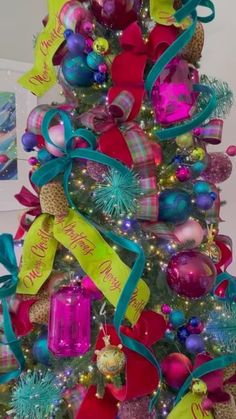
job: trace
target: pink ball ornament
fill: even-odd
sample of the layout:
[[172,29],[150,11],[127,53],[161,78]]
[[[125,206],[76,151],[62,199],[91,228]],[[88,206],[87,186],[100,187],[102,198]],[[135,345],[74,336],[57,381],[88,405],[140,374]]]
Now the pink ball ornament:
[[210,183],[217,184],[226,181],[230,176],[232,172],[232,163],[228,155],[221,152],[213,152],[208,154],[208,165],[206,169],[201,175],[206,181]]
[[183,354],[179,353],[171,353],[165,357],[161,365],[163,375],[166,382],[168,386],[175,389],[179,389],[191,373],[193,368],[191,362],[189,358]]
[[172,309],[168,304],[163,304],[161,307],[161,309],[162,313],[166,315],[171,313]]
[[232,145],[228,147],[226,151],[226,153],[227,155],[232,157],[235,156],[236,156],[236,146]]
[[185,166],[186,167],[180,167],[177,169],[175,174],[177,179],[181,182],[183,182],[188,181],[191,177],[191,172],[189,168]]
[[108,27],[112,29],[117,30],[125,29],[128,25],[137,20],[138,15],[140,10],[142,1],[140,0],[91,0],[91,10],[94,15],[96,19],[100,24]]
[[192,246],[193,248],[198,246],[202,243],[204,236],[204,231],[201,226],[197,221],[193,220],[187,220],[185,223],[180,225],[176,227],[173,233],[177,238],[181,244],[185,244],[187,242],[193,242]]
[[4,154],[0,154],[0,164],[4,164],[9,160],[8,156]]
[[60,157],[63,156],[64,153],[56,147],[55,146],[63,147],[65,146],[64,127],[62,124],[60,124],[50,127],[48,132],[49,134],[49,136],[54,145],[45,142],[45,146],[47,150],[51,154],[56,157]]
[[172,291],[176,292],[178,295],[192,299],[196,299],[204,296],[210,292],[213,288],[216,276],[216,269],[210,258],[201,252],[194,250],[190,250],[181,252],[173,256],[170,261],[167,268],[167,282]]

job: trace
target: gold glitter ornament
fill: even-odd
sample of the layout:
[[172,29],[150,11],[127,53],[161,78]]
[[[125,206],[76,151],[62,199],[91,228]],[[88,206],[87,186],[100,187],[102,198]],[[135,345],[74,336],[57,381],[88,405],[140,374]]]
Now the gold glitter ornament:
[[110,344],[110,336],[106,336],[103,338],[105,346],[100,350],[96,350],[95,353],[97,357],[97,367],[100,372],[105,376],[114,376],[120,373],[123,369],[125,365],[126,361],[125,355],[122,349],[122,345],[120,344],[117,346]]
[[219,263],[221,259],[222,256],[220,248],[214,243],[210,243],[206,242],[208,243],[204,243],[200,246],[200,250],[210,258],[214,264]]
[[198,379],[194,379],[196,380],[193,380],[191,388],[192,393],[198,395],[206,395],[208,391],[206,383],[202,380]]
[[99,37],[95,39],[93,43],[93,51],[97,53],[98,54],[103,55],[107,52],[109,48],[109,44],[107,40],[105,38]]

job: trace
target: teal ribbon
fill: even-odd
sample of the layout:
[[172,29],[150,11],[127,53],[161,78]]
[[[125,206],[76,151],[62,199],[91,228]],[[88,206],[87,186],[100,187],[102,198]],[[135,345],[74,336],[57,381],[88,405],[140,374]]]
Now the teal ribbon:
[[[129,173],[129,169],[116,160],[91,149],[95,144],[93,140],[94,135],[90,131],[85,129],[81,130],[73,131],[69,116],[63,111],[54,109],[47,112],[42,123],[42,134],[46,142],[54,145],[49,137],[48,130],[52,120],[58,113],[63,123],[65,131],[65,147],[57,147],[64,153],[64,157],[59,157],[46,163],[33,174],[31,180],[38,186],[42,186],[55,178],[58,174],[63,173],[63,185],[67,199],[71,207],[77,210],[70,196],[68,188],[69,180],[71,173],[73,161],[76,158],[86,159],[101,163],[110,167],[114,168],[123,174]],[[152,352],[144,345],[137,341],[121,333],[120,329],[123,321],[131,298],[143,273],[145,262],[145,256],[142,248],[137,244],[125,238],[119,236],[112,232],[107,231],[103,228],[93,224],[101,231],[103,235],[121,247],[136,254],[137,257],[126,283],[121,293],[116,309],[114,319],[114,326],[124,346],[136,352],[145,358],[156,367],[159,375],[161,378],[161,371],[160,366]],[[79,149],[73,150],[72,145],[72,141],[75,136],[80,136],[89,143],[90,149]],[[91,223],[91,219],[86,221]]]
[[[221,301],[225,301],[230,306],[235,300],[236,302],[236,278],[227,272],[222,272],[217,276],[215,284],[213,291],[213,295],[215,299],[217,299]],[[217,288],[226,280],[228,284],[225,295],[221,297],[215,294]]]
[[197,368],[193,371],[191,373],[179,391],[175,400],[175,405],[178,404],[186,392],[188,391],[193,379],[197,379],[202,377],[207,374],[227,367],[233,363],[236,362],[236,354],[230,354],[228,355],[222,356],[214,359],[203,364]]
[[199,17],[198,15],[197,20],[198,20],[204,23],[207,23],[211,21],[215,18],[215,8],[213,3],[209,0],[192,0],[186,1],[187,0],[183,1],[184,6],[183,6],[178,10],[177,11],[174,16],[177,22],[180,22],[187,17],[193,13],[196,9],[196,7],[200,5],[200,6],[205,7],[211,10],[211,12],[208,16],[204,17]]
[[5,373],[0,375],[0,385],[18,377],[21,373],[25,365],[25,361],[23,353],[21,347],[20,340],[16,336],[13,330],[8,306],[7,298],[15,294],[18,280],[18,270],[17,263],[14,251],[14,244],[13,237],[8,234],[2,234],[0,237],[0,262],[10,274],[10,275],[1,276],[0,281],[1,286],[0,289],[0,298],[2,306],[3,314],[3,326],[4,334],[6,339],[6,343],[0,343],[3,345],[7,345],[9,346],[17,361],[19,366],[18,369]]

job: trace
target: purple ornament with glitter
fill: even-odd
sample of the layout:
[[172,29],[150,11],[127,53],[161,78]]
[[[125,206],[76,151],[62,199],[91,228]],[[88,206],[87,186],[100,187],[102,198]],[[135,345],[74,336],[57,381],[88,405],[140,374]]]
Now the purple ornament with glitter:
[[75,284],[63,287],[53,294],[51,298],[50,315],[48,335],[48,345],[49,349],[55,356],[62,357],[74,357],[79,356],[85,353],[89,350],[90,345],[91,323],[91,299],[87,292],[79,285]]
[[194,105],[196,101],[197,95],[193,90],[193,85],[198,77],[196,73],[194,79],[192,77],[190,68],[187,62],[179,57],[175,57],[165,68],[155,83],[152,94],[152,101],[155,113],[157,123],[164,125],[173,124],[191,117]]

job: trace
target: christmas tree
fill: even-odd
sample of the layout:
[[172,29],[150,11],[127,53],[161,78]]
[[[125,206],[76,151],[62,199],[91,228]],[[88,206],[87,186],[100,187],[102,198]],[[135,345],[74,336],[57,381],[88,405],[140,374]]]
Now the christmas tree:
[[[236,154],[235,145],[225,151],[209,151],[209,144],[220,145],[224,120],[233,104],[233,96],[227,83],[201,73],[199,69],[204,42],[204,25],[215,18],[214,3],[209,0],[102,0],[81,1],[49,0],[48,15],[43,22],[44,26],[35,43],[35,65],[18,82],[37,96],[42,96],[58,81],[62,88],[63,102],[37,106],[29,115],[22,143],[24,150],[29,153],[29,175],[32,189],[22,188],[15,198],[27,208],[22,216],[14,239],[9,235],[0,236],[0,261],[10,274],[1,278],[2,326],[2,354],[0,384],[1,418],[141,419],[145,418],[236,418],[235,279],[226,271],[232,259],[232,240],[220,233],[220,184],[228,179],[232,170],[231,156]],[[22,246],[22,260],[18,268],[13,246]],[[198,15],[198,5],[205,7],[206,15]]]

